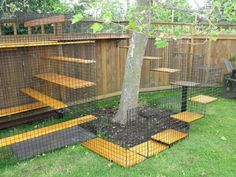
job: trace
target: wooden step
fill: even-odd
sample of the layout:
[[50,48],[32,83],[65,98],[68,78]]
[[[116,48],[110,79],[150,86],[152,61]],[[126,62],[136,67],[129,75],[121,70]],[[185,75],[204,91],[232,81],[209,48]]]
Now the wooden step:
[[129,150],[146,157],[150,157],[167,149],[168,147],[168,146],[157,142],[152,140],[150,140],[148,141],[143,143],[135,146],[129,149]]
[[16,114],[25,112],[33,110],[43,108],[48,106],[40,102],[33,102],[35,103],[26,104],[18,106],[10,107],[2,109],[0,109],[0,117],[8,116]]
[[212,97],[204,95],[200,95],[190,98],[191,101],[203,104],[206,104],[214,102],[218,100],[217,98]]
[[82,117],[71,120],[53,125],[46,127],[37,129],[20,134],[0,139],[0,147],[4,147],[7,146],[20,142],[34,138],[44,135],[62,130],[68,128],[81,124],[91,121],[96,119],[97,118],[91,115],[87,115],[87,116]]
[[129,49],[129,46],[119,46],[119,48]]
[[202,118],[204,115],[196,113],[190,112],[183,112],[169,116],[172,118],[185,122],[190,123],[197,120]]
[[39,101],[44,104],[49,106],[55,109],[59,109],[67,107],[67,105],[62,102],[48,96],[44,94],[30,88],[22,88],[21,91],[26,94]]
[[97,85],[95,83],[87,81],[74,78],[67,76],[61,75],[54,73],[46,73],[42,74],[36,75],[37,78],[48,81],[49,82],[56,84],[73,89],[76,89],[90,87]]
[[171,73],[180,72],[180,70],[178,69],[164,68],[156,68],[152,69],[152,71],[161,72],[167,73]]
[[14,43],[10,43],[0,44],[0,49],[16,48],[27,47],[34,47],[49,46],[66,45],[81,44],[85,44],[96,43],[93,41],[71,41],[65,42],[49,41],[42,41],[38,42],[28,42]]
[[109,160],[114,162],[124,167],[129,167],[141,162],[146,159],[146,158],[136,153],[119,146],[115,144],[98,137],[99,138],[95,138],[82,143],[82,145],[102,156],[108,159]]
[[83,64],[90,64],[95,63],[97,62],[93,60],[89,60],[77,58],[68,57],[60,56],[47,56],[49,57],[44,57],[44,59],[59,61],[66,62],[78,63]]
[[180,86],[193,87],[200,85],[200,83],[198,83],[187,81],[175,81],[177,82],[172,82],[169,84]]
[[159,57],[149,56],[144,56],[144,60],[161,60],[162,58],[163,57]]
[[183,133],[172,129],[169,129],[165,130],[152,136],[151,138],[154,140],[170,145],[182,139],[187,137],[189,135],[185,133]]

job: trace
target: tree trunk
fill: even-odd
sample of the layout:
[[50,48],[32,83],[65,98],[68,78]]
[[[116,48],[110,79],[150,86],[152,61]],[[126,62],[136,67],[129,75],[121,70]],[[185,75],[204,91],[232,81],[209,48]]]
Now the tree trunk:
[[[127,113],[127,111],[138,106],[139,89],[140,85],[141,71],[146,47],[148,40],[148,32],[150,25],[150,8],[148,9],[144,15],[146,18],[145,26],[146,30],[142,33],[138,32],[133,32],[132,37],[130,40],[130,44],[128,52],[127,61],[125,67],[125,71],[122,89],[122,91],[119,108],[117,113],[113,120],[115,122],[123,124],[126,124],[128,120]],[[141,7],[144,5],[150,7],[151,1],[149,0],[138,0],[138,6]]]

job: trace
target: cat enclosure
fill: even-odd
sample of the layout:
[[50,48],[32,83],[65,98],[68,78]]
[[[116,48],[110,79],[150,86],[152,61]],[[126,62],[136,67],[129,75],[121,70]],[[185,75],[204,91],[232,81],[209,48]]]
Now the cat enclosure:
[[[71,25],[71,18],[64,15],[55,15],[1,20],[0,53],[0,158],[10,157],[20,159],[28,159],[40,154],[73,144],[79,143],[102,156],[125,167],[134,165],[153,155],[165,150],[188,136],[190,124],[204,116],[207,104],[217,100],[214,96],[218,96],[221,83],[222,70],[218,67],[206,65],[205,60],[205,54],[203,49],[196,53],[191,49],[186,51],[186,40],[168,40],[169,46],[163,49],[154,49],[154,40],[150,38],[144,58],[142,79],[154,88],[160,92],[160,96],[146,103],[140,102],[139,106],[129,110],[127,114],[128,120],[125,125],[114,123],[112,119],[117,111],[117,108],[100,109],[97,99],[101,98],[100,89],[108,90],[103,77],[110,77],[104,75],[106,66],[105,62],[98,60],[109,55],[108,67],[113,61],[118,62],[107,69],[111,72],[116,72],[118,79],[113,78],[108,82],[112,86],[115,81],[122,83],[124,68],[122,67],[116,70],[111,69],[124,63],[129,46],[130,33],[118,27],[112,27],[107,31],[98,35],[92,34],[87,26],[93,22],[81,22],[75,25]],[[113,60],[116,56],[120,60]]]

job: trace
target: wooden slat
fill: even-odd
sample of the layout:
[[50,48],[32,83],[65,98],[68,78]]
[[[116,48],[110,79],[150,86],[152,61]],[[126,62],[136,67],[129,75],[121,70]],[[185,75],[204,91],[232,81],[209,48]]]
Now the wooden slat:
[[67,62],[77,63],[84,64],[89,64],[96,63],[96,61],[94,60],[89,60],[77,58],[68,57],[60,56],[47,56],[49,57],[44,57],[44,59],[53,60]]
[[82,143],[82,145],[93,151],[106,158],[124,167],[129,167],[141,162],[146,159],[146,158],[131,151],[121,147],[115,144],[105,140],[101,138],[96,138],[92,139]]
[[37,19],[31,20],[24,23],[24,26],[28,27],[37,26],[44,25],[48,24],[61,23],[66,21],[66,16],[64,15],[58,15],[54,16],[48,17]]
[[169,145],[174,143],[182,139],[187,137],[189,135],[185,133],[183,133],[172,129],[169,129],[165,130],[152,136],[151,138],[154,140],[164,143]]
[[96,119],[97,118],[91,115],[88,115],[83,117],[78,118],[68,121],[60,123],[50,126],[33,130],[34,131],[31,131],[16,135],[1,139],[0,140],[0,147],[4,147],[7,146],[20,142],[34,138],[45,135],[51,133],[55,132],[68,128],[81,124],[91,121]]
[[203,104],[206,104],[214,102],[218,100],[217,98],[212,97],[204,95],[200,95],[190,98],[191,101]]
[[61,75],[54,73],[46,73],[42,74],[36,75],[36,77],[49,82],[56,84],[73,89],[85,88],[88,87],[95,86],[96,84],[92,82],[78,79],[62,75]]
[[164,68],[155,68],[153,69],[151,70],[153,71],[160,72],[169,73],[173,73],[181,71],[178,69]]
[[159,57],[149,56],[144,56],[144,60],[161,60],[162,58],[163,57]]
[[129,149],[130,150],[134,152],[144,156],[149,157],[156,154],[161,152],[167,149],[168,147],[168,146],[157,142],[152,140],[150,140],[148,141],[143,143],[135,146]]
[[129,49],[129,46],[119,46],[119,48]]
[[10,43],[0,44],[0,49],[11,48],[15,48],[28,47],[32,47],[47,46],[64,45],[81,44],[87,44],[94,43],[94,41],[81,41],[67,42],[63,42],[47,41],[43,41],[39,42],[31,42],[15,43]]
[[190,112],[182,112],[177,114],[171,115],[171,119],[172,118],[182,121],[189,123],[190,123],[197,120],[202,118],[204,116],[201,114]]
[[46,107],[46,105],[40,102],[36,102],[34,103],[33,103],[17,106],[1,109],[0,110],[0,117],[2,117],[16,114],[25,112],[33,110],[38,109],[45,107]]
[[26,94],[39,101],[46,105],[47,105],[55,109],[59,109],[67,107],[67,105],[62,102],[48,96],[44,94],[30,88],[22,88],[21,91]]
[[172,85],[183,86],[190,87],[194,87],[200,85],[200,83],[198,83],[187,81],[178,81],[174,82],[171,82]]

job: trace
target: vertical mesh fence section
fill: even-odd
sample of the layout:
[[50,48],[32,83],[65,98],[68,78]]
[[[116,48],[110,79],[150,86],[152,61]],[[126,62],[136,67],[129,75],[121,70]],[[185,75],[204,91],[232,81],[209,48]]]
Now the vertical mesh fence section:
[[30,17],[25,16],[18,19],[11,19],[5,20],[13,22],[13,33],[7,28],[1,25],[3,33],[0,37],[0,82],[1,86],[0,91],[0,156],[7,158],[27,159],[46,152],[90,139],[95,137],[95,135],[81,127],[81,125],[95,120],[95,116],[91,114],[95,108],[96,88],[96,70],[95,41],[87,39],[90,34],[84,33],[82,38],[71,36],[65,33],[64,27],[68,25],[69,17],[66,15],[38,15]]

